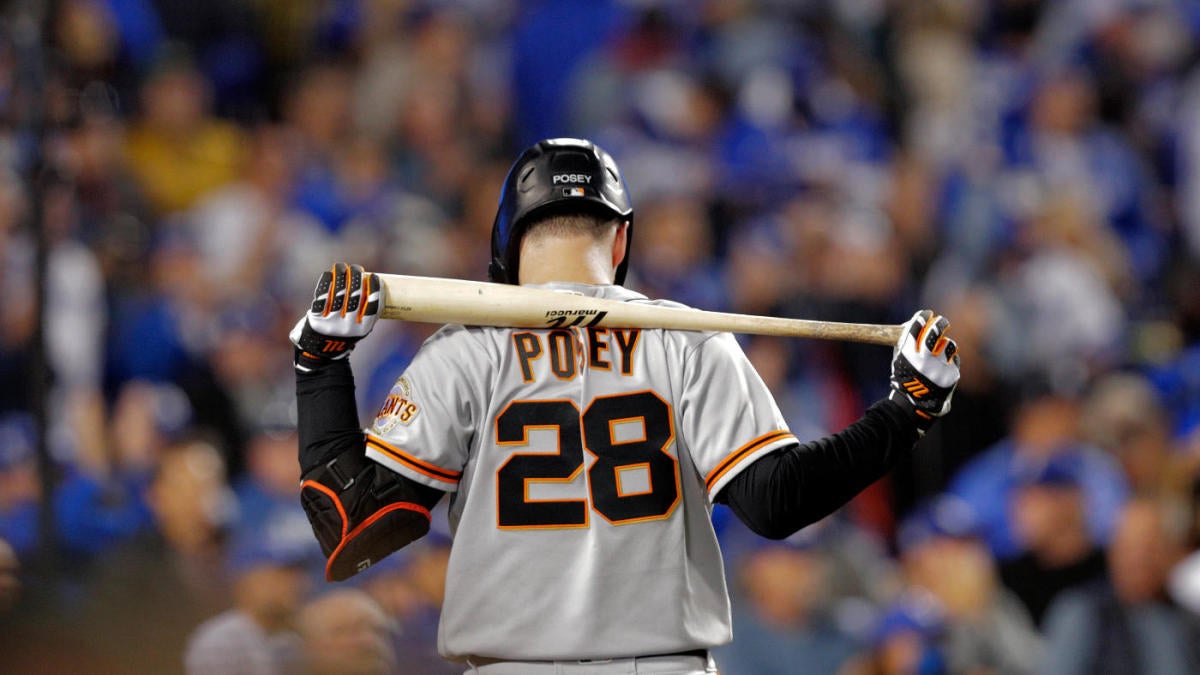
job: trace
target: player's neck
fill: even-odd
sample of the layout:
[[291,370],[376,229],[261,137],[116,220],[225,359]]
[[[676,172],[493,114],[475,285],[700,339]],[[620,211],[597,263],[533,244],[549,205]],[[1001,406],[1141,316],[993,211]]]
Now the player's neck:
[[540,284],[552,282],[561,282],[603,285],[612,283],[613,268],[610,260],[601,247],[591,237],[570,237],[538,241],[522,246],[519,279],[521,284]]

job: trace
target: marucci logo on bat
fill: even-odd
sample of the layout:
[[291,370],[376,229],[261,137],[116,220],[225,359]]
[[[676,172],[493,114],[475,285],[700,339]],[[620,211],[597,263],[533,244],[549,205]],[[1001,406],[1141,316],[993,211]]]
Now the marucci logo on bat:
[[596,326],[603,320],[608,312],[597,310],[548,310],[545,314],[548,326],[556,328],[579,326]]

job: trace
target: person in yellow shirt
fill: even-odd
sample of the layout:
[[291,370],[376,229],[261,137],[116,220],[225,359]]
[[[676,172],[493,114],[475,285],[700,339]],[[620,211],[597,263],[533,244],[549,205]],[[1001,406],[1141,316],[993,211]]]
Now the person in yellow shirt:
[[126,151],[132,169],[151,204],[159,214],[165,215],[188,208],[205,194],[237,178],[243,156],[243,137],[236,125],[216,119],[211,115],[208,85],[189,58],[176,54],[163,58],[141,89],[141,117],[128,132]]

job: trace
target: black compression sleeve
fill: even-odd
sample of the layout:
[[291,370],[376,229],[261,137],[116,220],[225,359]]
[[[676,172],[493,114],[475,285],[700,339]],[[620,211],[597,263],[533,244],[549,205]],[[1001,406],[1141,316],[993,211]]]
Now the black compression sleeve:
[[717,496],[716,501],[727,504],[751,530],[764,537],[782,539],[832,513],[888,471],[903,453],[910,451],[918,438],[917,428],[906,413],[894,402],[883,400],[872,405],[861,418],[840,432],[818,440],[777,450],[758,459],[732,479]]
[[297,399],[299,454],[302,475],[332,459],[355,445],[363,446],[364,438],[356,409],[354,380],[348,359],[340,359],[306,372],[297,371]]

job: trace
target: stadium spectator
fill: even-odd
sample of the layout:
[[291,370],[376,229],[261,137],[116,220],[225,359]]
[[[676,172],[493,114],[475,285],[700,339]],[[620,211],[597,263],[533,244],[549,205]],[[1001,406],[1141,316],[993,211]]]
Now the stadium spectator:
[[416,673],[424,671],[404,669],[398,670],[401,664],[389,640],[389,619],[381,607],[364,592],[356,589],[338,589],[315,598],[302,608],[298,624],[306,659],[304,672],[310,675],[388,675],[392,673]]
[[245,472],[232,483],[238,506],[238,518],[230,525],[234,541],[259,541],[278,549],[305,554],[304,564],[314,580],[324,581],[324,561],[298,500],[300,477],[298,464],[295,460],[296,434],[295,426],[288,417],[295,409],[286,407],[277,411],[282,419],[271,419],[270,406],[262,412],[268,419],[261,420],[247,444]]
[[982,672],[1015,674],[1032,673],[1040,657],[1041,640],[1024,606],[1003,586],[985,543],[978,538],[978,523],[970,506],[955,497],[941,496],[918,507],[902,523],[897,534],[901,560],[909,586],[929,594],[938,602],[945,617],[945,627],[939,642],[948,670],[955,673]]
[[1144,376],[1130,373],[1112,373],[1101,378],[1092,386],[1084,402],[1081,426],[1088,441],[1112,454],[1119,462],[1134,494],[1149,496],[1168,496],[1178,499],[1186,496],[1191,472],[1187,470],[1185,458],[1176,456],[1168,414],[1151,384]]
[[1086,520],[1086,505],[1082,482],[1082,456],[1067,453],[1052,458],[1042,466],[1029,469],[1027,474],[1018,478],[1020,482],[1011,500],[1014,534],[1023,553],[1001,563],[1000,573],[1005,585],[1018,596],[1039,626],[1044,625],[1045,612],[1055,597],[1065,590],[1092,582],[1104,576],[1106,568],[1102,547],[1089,532]]
[[159,215],[170,215],[190,207],[206,194],[235,179],[244,155],[242,133],[236,126],[211,116],[211,87],[184,49],[177,45],[164,48],[141,88],[141,118],[128,132],[126,150],[130,165],[150,203]]
[[123,672],[176,672],[180,669],[187,636],[203,621],[229,607],[229,586],[224,567],[225,557],[221,535],[232,514],[233,501],[225,481],[225,466],[217,449],[204,441],[185,441],[166,448],[147,489],[146,500],[154,516],[156,529],[127,541],[98,559],[82,590],[80,605],[70,617],[97,660],[100,670],[110,668]]
[[6,614],[16,606],[21,594],[20,562],[13,547],[4,539],[0,537],[0,615]]
[[713,653],[721,670],[736,673],[784,674],[794,672],[798,663],[811,673],[837,673],[859,650],[860,646],[853,635],[837,621],[835,598],[831,592],[832,562],[823,549],[803,537],[796,537],[794,541],[765,542],[740,556],[734,572],[738,588],[734,617],[734,629],[739,639]]
[[[458,673],[462,670],[461,665],[446,661],[437,653],[437,633],[440,608],[440,586],[444,581],[444,557],[440,554],[433,554],[427,546],[391,556],[356,576],[355,585],[363,590],[383,609],[389,620],[389,641],[405,672],[433,675]],[[444,544],[437,544],[434,548],[445,548]]]
[[281,675],[297,671],[301,658],[300,638],[294,631],[294,624],[309,587],[309,581],[305,566],[311,559],[311,547],[304,543],[272,541],[269,537],[240,537],[233,543],[228,565],[232,580],[233,607],[205,621],[191,635],[183,658],[188,675],[223,675],[234,673],[249,675]]
[[65,476],[55,495],[55,506],[60,538],[73,559],[83,563],[153,526],[153,518],[144,494],[166,446],[184,430],[191,417],[191,407],[183,392],[171,384],[132,380],[122,386],[113,404],[109,424],[109,433],[102,453],[95,453],[89,458],[82,456],[64,472]]
[[944,654],[939,645],[944,630],[944,619],[935,599],[920,593],[905,593],[889,604],[878,619],[871,633],[869,648],[843,670],[844,675],[944,675],[949,673]]
[[1174,506],[1147,497],[1130,501],[1123,510],[1116,531],[1107,551],[1109,577],[1065,592],[1052,603],[1045,622],[1048,646],[1041,672],[1059,674],[1105,673],[1173,675],[1196,672],[1195,654],[1184,616],[1179,609],[1164,600],[1164,588],[1169,570],[1178,561],[1182,543],[1182,523]]
[[1079,464],[1074,477],[1083,494],[1088,538],[1102,544],[1107,541],[1118,511],[1127,494],[1126,479],[1111,456],[1080,442],[1078,398],[1071,394],[1036,388],[1019,405],[1008,436],[963,467],[950,483],[949,491],[965,500],[980,517],[983,535],[994,555],[1005,562],[1026,550],[1015,530],[1013,505],[1014,489],[1030,476],[1037,474],[1060,454],[1072,455],[1071,463]]
[[36,552],[39,538],[38,525],[41,489],[36,466],[32,421],[27,414],[11,413],[0,418],[0,538],[5,539],[21,558]]

